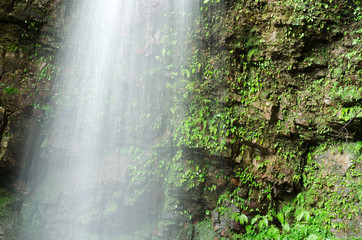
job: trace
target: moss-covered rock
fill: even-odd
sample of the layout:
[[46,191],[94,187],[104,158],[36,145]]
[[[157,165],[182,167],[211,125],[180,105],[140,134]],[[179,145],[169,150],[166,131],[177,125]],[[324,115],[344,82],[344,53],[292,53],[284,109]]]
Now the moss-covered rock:
[[[193,188],[200,194],[200,188],[211,187],[218,181],[215,172],[206,167],[213,158],[225,159],[225,165],[218,168],[225,174],[225,183],[217,187],[219,198],[216,204],[214,192],[201,191],[204,199],[215,199],[211,201],[204,201],[204,210],[211,211],[216,205],[237,225],[223,228],[231,233],[257,237],[253,235],[260,231],[260,237],[276,234],[279,230],[272,228],[262,234],[263,221],[279,228],[284,235],[281,223],[273,213],[282,203],[303,196],[306,191],[306,171],[311,167],[307,157],[323,144],[335,144],[343,148],[343,141],[357,142],[361,140],[360,122],[362,117],[361,104],[361,47],[360,36],[361,12],[355,2],[332,1],[325,3],[304,0],[294,1],[246,1],[205,1],[202,5],[203,15],[195,28],[194,41],[190,40],[192,52],[187,60],[188,64],[180,74],[184,80],[175,101],[176,105],[184,104],[184,108],[174,106],[173,111],[183,116],[175,124],[175,137],[185,152],[203,153],[203,160],[190,163],[189,159],[197,159],[196,155],[183,155],[182,159],[188,163],[184,173],[186,178],[201,176],[206,176],[203,184],[184,185],[183,191],[194,195]],[[347,155],[332,154],[328,151],[324,154],[336,156],[324,167],[327,173],[344,171],[353,165]],[[254,231],[252,226],[245,226],[244,217],[261,225]],[[200,220],[200,210],[193,209],[190,214]],[[300,210],[294,210],[297,217],[308,216]],[[351,181],[357,184],[361,177],[357,174]],[[356,211],[353,218],[359,218],[361,212]],[[229,212],[233,206],[240,210]],[[323,186],[327,185],[329,181],[324,181]],[[356,205],[361,200],[355,199]],[[323,195],[328,192],[318,192]]]

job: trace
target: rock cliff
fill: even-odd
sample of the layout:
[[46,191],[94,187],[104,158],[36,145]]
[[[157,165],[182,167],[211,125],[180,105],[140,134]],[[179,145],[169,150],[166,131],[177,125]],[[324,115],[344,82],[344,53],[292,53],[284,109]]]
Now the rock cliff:
[[[183,195],[184,202],[175,210],[186,214],[194,224],[184,226],[184,239],[217,239],[221,237],[253,239],[293,237],[303,239],[313,236],[328,237],[329,230],[339,237],[360,236],[360,203],[358,199],[361,176],[361,95],[362,91],[361,70],[361,6],[359,1],[337,1],[321,2],[304,0],[294,1],[204,1],[201,5],[202,17],[196,23],[189,43],[190,55],[180,73],[182,83],[176,89],[175,103],[171,110],[180,118],[173,120],[175,140],[182,148],[181,160],[184,164],[181,168],[175,164],[183,189],[178,194]],[[324,220],[329,222],[325,233],[317,233]],[[300,221],[309,233],[300,232]]]

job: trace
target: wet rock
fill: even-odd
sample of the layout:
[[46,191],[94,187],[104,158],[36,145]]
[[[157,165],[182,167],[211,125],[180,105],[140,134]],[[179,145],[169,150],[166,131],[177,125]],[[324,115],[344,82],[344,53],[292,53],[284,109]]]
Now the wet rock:
[[[219,223],[220,229],[228,229],[239,230],[239,228],[240,226],[235,223],[234,218],[233,220],[229,214],[222,214],[224,215],[219,215]],[[240,208],[237,207],[233,204],[229,202],[230,203],[225,203],[225,206],[229,208],[230,212],[230,214],[239,214],[240,212]]]
[[0,0],[0,18],[3,19],[8,17],[8,12],[9,8],[13,7],[12,6],[12,1],[4,0]]
[[4,156],[8,146],[9,136],[7,136],[8,129],[6,117],[6,113],[4,108],[0,107],[0,131],[1,129],[0,136],[1,136],[0,143],[0,161],[5,161]]
[[43,5],[36,4],[34,1],[32,4],[25,2],[20,2],[16,4],[15,5],[14,9],[11,13],[10,16],[11,16],[16,19],[23,22],[31,20],[39,22],[43,19],[46,13],[46,10],[41,6]]
[[0,225],[0,239],[5,239],[5,232],[3,228],[4,227]]
[[346,224],[347,227],[348,225],[347,229],[341,230],[336,229],[332,229],[331,232],[335,234],[335,236],[339,239],[348,239],[353,237],[358,239],[362,238],[362,221],[360,218],[349,220],[344,220],[339,218],[337,219],[332,220],[333,223],[341,223]]
[[18,62],[18,59],[15,53],[16,52],[7,52],[5,53],[4,62],[4,67],[6,71],[13,71],[17,69],[18,65],[17,60]]
[[333,173],[339,175],[337,176],[342,176],[346,174],[347,170],[351,167],[355,158],[356,157],[346,151],[341,149],[341,147],[335,147],[315,156],[317,165],[318,164],[323,167],[321,169],[322,175],[326,175],[328,173]]
[[[3,124],[5,119],[5,109],[2,107],[0,107],[0,128]],[[0,134],[2,134],[1,132]]]
[[[2,49],[2,45],[0,45],[0,70],[3,70],[4,65],[3,67],[4,55],[5,51],[6,50]],[[2,75],[3,74],[0,74],[0,79]]]

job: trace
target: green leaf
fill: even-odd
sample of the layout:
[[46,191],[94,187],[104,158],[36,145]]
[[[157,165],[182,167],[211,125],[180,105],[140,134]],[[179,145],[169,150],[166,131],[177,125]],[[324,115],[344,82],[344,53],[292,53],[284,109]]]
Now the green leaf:
[[260,216],[259,214],[255,216],[251,221],[251,225],[253,225],[259,220]]
[[250,233],[254,230],[252,230],[252,225],[247,225],[245,228],[247,234],[252,234]]
[[311,236],[310,234],[306,240],[315,240],[320,239],[317,235],[313,234],[311,234]]
[[296,222],[301,222],[303,218],[307,223],[309,220],[310,216],[309,212],[305,211],[300,212],[297,216],[296,220],[298,221]]
[[287,223],[282,224],[282,227],[285,232],[289,233],[290,231],[290,227],[289,223],[285,222]]
[[268,219],[264,217],[265,218],[262,218],[259,222],[259,228],[261,229],[269,227],[268,226]]
[[241,225],[245,225],[243,224],[248,223],[248,219],[246,215],[245,214],[241,214],[239,217],[239,221]]
[[267,234],[271,239],[275,239],[279,240],[280,238],[280,234],[279,229],[273,226],[272,227],[268,229]]
[[191,74],[189,70],[188,69],[184,69],[184,72],[189,79],[191,75]]
[[282,225],[283,224],[285,223],[284,214],[281,212],[279,212],[276,216]]

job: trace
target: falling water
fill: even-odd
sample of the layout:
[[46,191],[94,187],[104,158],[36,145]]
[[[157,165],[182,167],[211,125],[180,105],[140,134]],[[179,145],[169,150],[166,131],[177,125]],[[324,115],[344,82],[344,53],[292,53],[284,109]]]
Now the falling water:
[[[127,238],[142,228],[155,229],[159,218],[157,210],[160,203],[156,192],[157,186],[148,185],[138,192],[129,190],[130,177],[128,171],[131,162],[138,161],[137,153],[146,152],[148,146],[164,132],[162,112],[164,107],[162,103],[168,99],[161,90],[167,75],[146,78],[144,73],[158,65],[155,59],[156,55],[162,55],[161,50],[157,48],[160,32],[166,23],[164,16],[175,10],[182,12],[190,11],[197,1],[187,0],[180,1],[156,0],[82,0],[75,3],[67,37],[59,54],[62,61],[58,63],[60,71],[56,80],[53,101],[53,110],[48,113],[48,121],[45,125],[44,137],[39,137],[36,153],[26,158],[28,167],[23,177],[30,189],[30,196],[24,203],[22,208],[23,224],[26,229],[22,234],[22,239],[52,240],[93,239],[137,239],[135,236]],[[175,32],[187,27],[189,20],[175,20]],[[142,235],[139,239],[147,239]],[[137,203],[131,202],[137,198]]]

